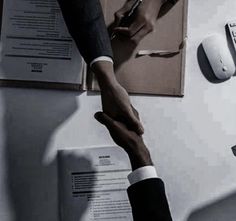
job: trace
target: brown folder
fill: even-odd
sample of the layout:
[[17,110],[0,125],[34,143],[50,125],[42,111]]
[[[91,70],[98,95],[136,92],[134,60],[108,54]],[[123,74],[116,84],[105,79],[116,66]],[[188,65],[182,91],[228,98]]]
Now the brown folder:
[[[114,59],[116,75],[119,82],[131,93],[176,96],[184,96],[184,90],[185,52],[186,47],[185,43],[187,24],[187,0],[180,0],[174,5],[166,5],[162,7],[161,14],[156,23],[155,30],[144,38],[136,48],[133,48],[129,42],[123,41],[116,38],[112,41],[112,45],[114,53]],[[118,9],[122,7],[125,2],[124,0],[101,0],[102,5],[107,26],[111,26],[114,21],[114,14]],[[162,50],[172,52],[167,55],[137,56],[137,53],[141,50]],[[90,90],[99,90],[98,86],[93,74],[89,73],[91,77],[88,83]]]

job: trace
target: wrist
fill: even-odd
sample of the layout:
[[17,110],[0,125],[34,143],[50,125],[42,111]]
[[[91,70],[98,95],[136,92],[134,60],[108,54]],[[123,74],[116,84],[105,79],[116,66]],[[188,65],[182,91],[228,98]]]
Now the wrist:
[[131,163],[132,169],[133,171],[141,167],[148,166],[153,166],[153,163],[151,158],[150,153],[145,145],[143,145],[140,147],[137,146],[134,150],[128,152],[128,155]]
[[97,61],[99,62],[95,62],[91,67],[92,71],[95,73],[99,85],[101,90],[107,90],[107,88],[111,87],[113,88],[118,83],[115,76],[113,65],[114,64],[108,61]]

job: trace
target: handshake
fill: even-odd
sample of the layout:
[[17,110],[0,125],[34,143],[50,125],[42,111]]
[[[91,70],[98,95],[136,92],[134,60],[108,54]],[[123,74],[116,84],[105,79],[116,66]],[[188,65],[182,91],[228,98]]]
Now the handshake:
[[144,144],[142,136],[138,134],[134,131],[128,128],[125,124],[110,117],[106,114],[102,112],[97,112],[94,117],[99,122],[105,126],[108,130],[112,138],[116,144],[124,149],[128,155],[131,163],[132,169],[133,171],[141,167],[154,165],[153,164],[150,155],[150,154],[145,144]]
[[124,149],[127,153],[130,159],[132,168],[133,170],[137,169],[141,167],[148,166],[152,165],[152,163],[149,152],[143,141],[142,136],[144,130],[139,118],[139,115],[135,108],[131,104],[129,96],[125,89],[121,86],[117,80],[116,80],[112,64],[109,62],[97,62],[92,66],[93,70],[96,74],[101,91],[101,98],[102,102],[103,112],[99,112],[95,114],[95,119],[96,119],[107,128],[111,136],[116,144]]
[[124,149],[127,153],[129,157],[133,171],[141,167],[153,165],[150,155],[149,151],[145,145],[141,135],[137,134],[136,132],[131,129],[128,128],[127,125],[110,117],[106,114],[102,112],[97,112],[95,115],[95,119],[102,124],[107,128],[111,136],[116,144]]

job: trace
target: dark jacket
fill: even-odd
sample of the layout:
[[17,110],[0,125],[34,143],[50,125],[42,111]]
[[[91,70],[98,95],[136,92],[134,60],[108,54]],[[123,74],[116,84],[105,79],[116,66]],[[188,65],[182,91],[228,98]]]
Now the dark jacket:
[[75,41],[78,47],[81,54],[86,62],[89,63],[94,59],[100,56],[107,56],[112,57],[112,51],[109,37],[105,23],[101,5],[99,0],[58,0],[60,6],[66,23],[69,31],[71,35]]
[[132,210],[134,221],[172,221],[171,215],[168,203],[165,192],[164,184],[161,179],[155,178],[150,178],[152,179],[147,179],[139,182],[130,186],[128,189],[128,194],[132,209]]

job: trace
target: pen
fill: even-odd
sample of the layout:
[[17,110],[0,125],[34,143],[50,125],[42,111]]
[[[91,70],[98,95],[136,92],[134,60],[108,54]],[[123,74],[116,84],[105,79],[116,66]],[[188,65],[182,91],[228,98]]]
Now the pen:
[[[142,2],[142,0],[136,0],[130,10],[125,13],[123,18],[121,20],[119,25],[117,26],[121,26],[121,27],[126,25],[129,21],[130,17],[131,17]],[[111,40],[115,38],[116,36],[115,32],[112,32],[111,36]]]

